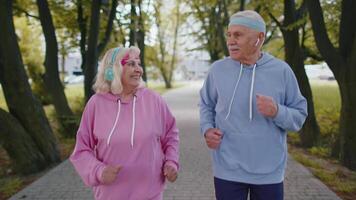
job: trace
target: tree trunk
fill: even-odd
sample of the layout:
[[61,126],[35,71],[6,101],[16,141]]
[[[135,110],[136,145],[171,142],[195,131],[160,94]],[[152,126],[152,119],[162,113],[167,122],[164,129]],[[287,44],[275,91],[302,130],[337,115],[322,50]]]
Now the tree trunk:
[[344,165],[354,170],[356,169],[356,132],[355,134],[356,126],[356,92],[355,94],[356,82],[355,65],[353,66],[347,66],[354,69],[349,73],[345,73],[344,76],[345,78],[339,82],[341,90],[340,95],[341,93],[342,104],[340,116],[340,130],[341,136],[340,140],[341,144],[341,159]]
[[38,172],[46,167],[46,162],[43,156],[32,139],[18,121],[18,120],[4,110],[0,109],[0,141],[2,141],[1,147],[3,146],[10,158],[14,171],[23,174],[28,174]]
[[85,82],[85,98],[86,102],[88,101],[90,97],[95,93],[92,89],[92,85],[97,71],[98,59],[98,51],[97,46],[99,33],[100,15],[101,0],[94,0],[92,1],[91,10],[91,17],[89,35],[88,43],[88,47],[86,57],[86,66],[84,71],[85,79],[84,84]]
[[172,88],[171,81],[170,82],[168,78],[164,69],[163,71],[161,67],[160,70],[165,84],[165,88],[169,89]]
[[136,4],[136,0],[131,0],[131,4],[130,19],[130,29],[129,38],[130,46],[135,46],[137,40],[136,39],[136,30],[137,26],[136,21],[137,21]]
[[218,4],[218,11],[216,14],[217,28],[217,38],[219,38],[219,42],[225,56],[229,56],[229,53],[228,48],[226,44],[225,34],[224,30],[225,31],[228,24],[229,18],[228,18],[224,15],[223,17],[223,11],[228,9],[224,7],[226,6],[223,2],[225,1],[219,1]]
[[[294,72],[298,81],[299,86],[301,91],[303,95],[307,100],[308,104],[308,116],[300,132],[301,144],[304,148],[305,147],[309,148],[317,144],[320,134],[320,130],[315,116],[314,107],[311,88],[304,67],[304,58],[302,50],[300,45],[299,38],[298,27],[291,30],[287,30],[280,27],[284,38],[285,46],[285,54],[286,62],[290,65]],[[289,26],[297,21],[295,4],[294,0],[284,0],[284,27]]]
[[1,72],[2,87],[9,111],[22,125],[35,143],[37,147],[43,155],[47,166],[53,163],[59,162],[60,158],[56,140],[54,136],[41,104],[34,96],[32,93],[24,67],[21,56],[14,27],[12,15],[12,1],[8,0],[1,0],[0,7],[0,22],[1,26],[0,37],[0,57],[2,61]]
[[116,16],[117,11],[116,10],[118,4],[118,0],[112,0],[112,4],[110,12],[109,17],[106,28],[105,35],[103,39],[99,44],[97,48],[98,48],[97,53],[98,51],[97,55],[100,56],[108,43],[110,41],[110,37],[113,29],[113,23],[114,19]]
[[170,65],[169,73],[168,78],[169,86],[172,87],[171,84],[173,80],[173,74],[175,67],[176,63],[177,51],[178,33],[181,21],[180,23],[180,19],[181,20],[179,5],[180,7],[180,0],[177,0],[176,5],[176,12],[174,13],[176,18],[176,23],[174,28],[173,45],[173,50],[172,57]]
[[347,167],[354,170],[356,169],[356,104],[356,94],[353,92],[356,86],[356,28],[354,25],[353,15],[356,9],[356,2],[353,0],[343,0],[340,23],[339,46],[339,51],[333,46],[327,33],[325,23],[321,6],[319,0],[307,0],[307,5],[309,10],[309,14],[316,44],[321,54],[334,74],[335,77],[339,85],[341,100],[341,107],[339,127],[340,127],[340,153],[342,163]]
[[147,77],[145,65],[145,31],[143,14],[144,14],[142,10],[142,0],[138,0],[138,4],[140,15],[138,19],[138,24],[137,41],[138,47],[140,50],[141,51],[140,54],[141,65],[143,69],[143,73],[142,78],[147,84]]
[[243,11],[245,7],[245,0],[240,0],[240,9],[238,10]]
[[82,0],[78,0],[77,5],[77,18],[78,26],[80,33],[80,43],[79,41],[81,56],[82,60],[81,67],[83,73],[85,71],[86,51],[86,40],[87,34],[86,17],[84,17],[83,8],[83,4]]
[[51,14],[49,9],[47,0],[36,0],[38,8],[40,20],[44,35],[46,43],[46,53],[44,65],[46,69],[44,77],[45,86],[47,90],[51,97],[51,101],[53,104],[60,122],[65,131],[61,131],[65,137],[74,137],[76,128],[76,123],[72,120],[74,117],[73,113],[69,106],[66,96],[64,92],[64,88],[60,80],[58,69],[58,45],[55,33],[55,29],[53,23]]

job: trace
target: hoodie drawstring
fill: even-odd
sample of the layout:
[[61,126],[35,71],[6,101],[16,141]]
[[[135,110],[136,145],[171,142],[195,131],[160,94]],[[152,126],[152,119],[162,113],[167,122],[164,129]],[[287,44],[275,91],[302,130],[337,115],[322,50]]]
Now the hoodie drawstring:
[[254,85],[255,75],[256,63],[253,68],[252,78],[251,83],[250,92],[249,111],[249,118],[251,122],[252,120],[252,105],[253,107],[252,102],[253,95]]
[[233,94],[230,101],[228,112],[225,118],[225,120],[227,120],[230,114],[232,105],[233,103],[234,98],[236,90],[242,75],[243,66],[241,62],[240,67],[240,72],[234,88]]
[[111,137],[113,133],[115,128],[118,121],[119,115],[120,115],[121,107],[121,101],[119,98],[118,103],[118,109],[115,121],[113,126],[110,132],[109,136],[107,140],[107,145],[111,144],[110,143]]
[[[249,107],[249,119],[251,122],[252,118],[252,98],[254,86],[255,73],[256,65],[258,64],[254,64],[253,68],[251,84],[250,90]],[[235,94],[242,75],[243,65],[241,62],[240,66],[241,66],[239,75],[237,80],[235,86],[232,97],[231,98],[229,106],[227,116],[226,114],[225,120],[227,120],[231,112],[231,108],[233,103]]]
[[131,148],[133,148],[134,142],[135,125],[135,116],[136,100],[136,96],[134,96],[133,104],[132,117],[133,115],[132,124],[131,139]]
[[[135,118],[136,111],[135,113],[136,107],[136,102],[137,98],[138,97],[134,96],[133,105],[132,115],[133,117],[132,121],[131,138],[130,142],[131,146],[132,149],[134,144],[135,124],[136,122]],[[117,124],[119,117],[121,109],[121,101],[119,98],[118,103],[118,109],[115,121],[113,126],[110,132],[109,136],[107,140],[107,145],[111,144],[110,143],[112,134],[113,134]]]

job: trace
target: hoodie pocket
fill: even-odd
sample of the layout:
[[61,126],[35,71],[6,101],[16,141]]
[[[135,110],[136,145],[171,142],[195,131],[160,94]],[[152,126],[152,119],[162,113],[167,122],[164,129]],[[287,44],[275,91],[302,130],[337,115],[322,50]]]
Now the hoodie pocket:
[[239,134],[235,133],[224,134],[223,140],[217,153],[217,158],[225,168],[230,169],[235,169],[240,167],[246,171],[250,173],[261,174],[266,174],[272,172],[277,169],[279,165],[283,162],[286,153],[283,144],[277,134],[267,133],[260,133],[256,134],[244,133]]

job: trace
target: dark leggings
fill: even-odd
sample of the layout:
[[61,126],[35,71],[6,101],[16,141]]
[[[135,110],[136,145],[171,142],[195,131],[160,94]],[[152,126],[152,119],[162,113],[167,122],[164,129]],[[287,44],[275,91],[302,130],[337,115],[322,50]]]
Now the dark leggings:
[[237,182],[229,181],[220,179],[215,177],[214,179],[215,191],[215,195],[217,200],[247,200],[248,195],[250,192],[250,200],[283,200],[283,182],[275,184],[265,184],[261,185],[249,184]]

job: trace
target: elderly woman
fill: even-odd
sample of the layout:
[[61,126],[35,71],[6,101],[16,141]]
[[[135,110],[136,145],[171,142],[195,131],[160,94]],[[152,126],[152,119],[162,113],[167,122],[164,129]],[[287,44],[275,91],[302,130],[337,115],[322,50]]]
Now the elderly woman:
[[108,50],[101,61],[95,83],[93,87],[96,93],[90,99],[85,107],[77,135],[76,145],[70,159],[85,184],[92,187],[96,199],[111,200],[129,200],[133,199],[142,200],[148,199],[157,200],[162,200],[165,178],[172,182],[177,179],[179,141],[178,136],[178,131],[175,120],[163,99],[156,93],[144,87],[141,78],[143,71],[140,65],[139,49],[135,47],[128,48],[116,48]]

